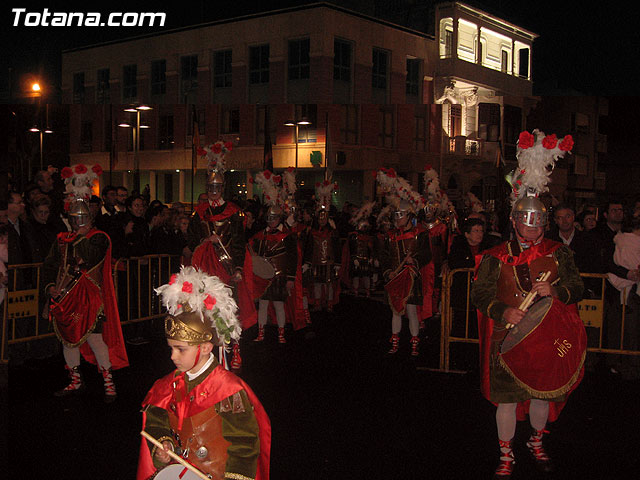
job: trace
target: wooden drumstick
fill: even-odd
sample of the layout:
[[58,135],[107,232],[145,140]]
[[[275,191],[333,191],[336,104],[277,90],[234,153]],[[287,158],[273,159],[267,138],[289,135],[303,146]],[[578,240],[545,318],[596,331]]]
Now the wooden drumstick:
[[[529,292],[521,304],[518,309],[522,311],[526,311],[530,306],[533,302],[537,295],[537,292]],[[549,270],[540,276],[538,282],[546,281],[550,277],[551,273]],[[506,325],[506,329],[510,329],[514,327],[514,324],[509,323]]]
[[[209,477],[192,465],[186,461],[181,457],[170,450],[167,450],[168,455],[173,459],[180,463],[181,465],[190,470],[203,480],[210,480],[210,477]],[[157,447],[164,450],[164,445],[150,435],[144,431],[139,432],[144,438],[148,440],[152,443]]]

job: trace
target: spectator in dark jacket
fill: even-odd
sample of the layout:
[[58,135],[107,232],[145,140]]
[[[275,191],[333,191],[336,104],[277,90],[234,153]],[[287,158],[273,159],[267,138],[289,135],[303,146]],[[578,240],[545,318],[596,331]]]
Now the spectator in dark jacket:
[[28,222],[33,233],[29,238],[32,255],[32,260],[34,263],[44,261],[56,239],[58,232],[48,221],[50,214],[50,208],[51,202],[48,196],[40,194],[32,200],[31,212]]

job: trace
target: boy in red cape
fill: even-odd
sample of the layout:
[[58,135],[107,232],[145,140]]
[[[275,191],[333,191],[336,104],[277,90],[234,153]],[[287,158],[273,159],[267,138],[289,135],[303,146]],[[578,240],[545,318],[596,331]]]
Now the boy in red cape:
[[172,461],[166,450],[173,450],[206,475],[214,479],[254,479],[269,480],[269,466],[271,428],[267,414],[250,387],[238,377],[221,366],[213,355],[214,344],[227,344],[240,336],[240,325],[236,315],[237,307],[229,289],[218,278],[207,275],[190,267],[184,267],[169,283],[157,289],[170,313],[165,320],[165,332],[176,370],[155,383],[143,401],[143,429],[164,445],[164,451],[143,439],[141,445],[137,480],[146,480]]

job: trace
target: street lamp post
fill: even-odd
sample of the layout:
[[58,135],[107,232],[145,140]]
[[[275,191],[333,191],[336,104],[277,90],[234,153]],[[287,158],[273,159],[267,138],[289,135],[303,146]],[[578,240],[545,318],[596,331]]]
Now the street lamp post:
[[124,110],[125,112],[134,113],[136,114],[136,122],[134,126],[126,122],[120,123],[119,127],[129,128],[133,127],[133,137],[134,159],[134,180],[133,189],[139,193],[140,193],[140,174],[139,161],[140,139],[140,129],[149,127],[146,125],[141,125],[141,112],[144,111],[151,110],[151,107],[144,105],[128,108]]
[[295,167],[297,171],[298,165],[298,160],[299,138],[299,126],[301,125],[305,126],[311,124],[304,116],[301,120],[288,121],[283,125],[290,127],[295,127]]

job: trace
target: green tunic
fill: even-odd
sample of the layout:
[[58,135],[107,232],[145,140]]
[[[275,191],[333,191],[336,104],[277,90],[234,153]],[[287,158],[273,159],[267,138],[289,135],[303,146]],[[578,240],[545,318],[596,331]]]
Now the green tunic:
[[[492,319],[494,323],[489,355],[490,395],[490,401],[498,403],[515,403],[534,398],[529,392],[517,385],[513,379],[500,365],[497,358],[503,335],[499,334],[505,331],[506,322],[503,317],[505,310],[510,306],[497,299],[497,285],[503,263],[497,258],[491,255],[485,255],[478,270],[477,277],[472,286],[471,295],[471,300],[481,313]],[[573,259],[573,253],[565,245],[552,252],[558,268],[558,282],[554,284],[557,294],[557,299],[566,304],[576,303],[581,300],[584,286],[578,270]],[[555,401],[563,401],[565,396],[546,400]]]
[[[222,409],[221,404],[237,402],[237,396],[232,396],[214,405],[215,411],[222,419],[222,435],[230,444],[227,450],[228,456],[225,471],[248,478],[255,478],[260,450],[259,427],[251,404],[245,391],[241,390],[239,394],[244,408]],[[145,431],[160,441],[169,440],[176,447],[176,440],[171,429],[167,410],[149,404],[145,409],[146,414]],[[186,378],[187,392],[191,392],[196,386],[203,382],[210,373],[218,366],[218,362],[214,359],[212,363],[207,370],[193,380]],[[158,461],[155,455],[156,447],[148,441],[149,448],[156,468],[161,468],[167,465]]]

